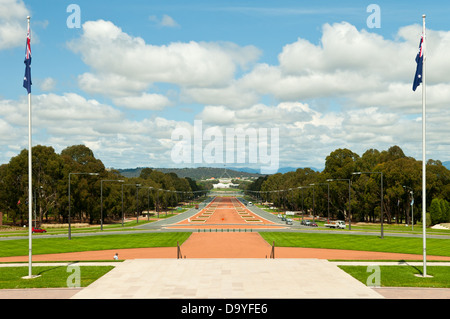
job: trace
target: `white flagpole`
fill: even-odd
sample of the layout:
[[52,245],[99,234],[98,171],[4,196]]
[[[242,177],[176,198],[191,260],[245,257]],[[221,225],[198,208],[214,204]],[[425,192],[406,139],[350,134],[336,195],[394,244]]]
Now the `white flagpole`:
[[[32,275],[32,199],[32,141],[32,126],[31,103],[31,93],[28,93],[28,115],[29,117],[28,126],[29,131],[28,138],[28,185],[29,183],[28,190],[28,196],[29,218],[28,216],[29,224],[28,226],[29,230],[29,270],[28,275],[31,279]],[[30,16],[27,17],[28,23],[28,30],[30,30]],[[31,39],[31,30],[30,32],[30,41]],[[32,79],[28,79],[29,81]]]
[[422,164],[422,211],[423,233],[423,276],[426,277],[427,276],[426,265],[426,67],[426,47],[425,20],[426,16],[424,13],[423,18],[423,34],[422,53],[423,57],[422,70],[422,132],[423,137]]

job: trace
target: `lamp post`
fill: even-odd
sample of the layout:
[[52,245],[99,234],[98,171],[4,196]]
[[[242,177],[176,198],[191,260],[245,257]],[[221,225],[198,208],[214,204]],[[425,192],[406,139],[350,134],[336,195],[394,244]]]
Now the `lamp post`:
[[122,183],[125,181],[123,180],[101,180],[101,221],[101,230],[103,230],[103,182],[118,182]]
[[137,223],[138,225],[139,215],[139,210],[138,195],[139,189],[141,186],[141,184],[136,184],[136,209]]
[[308,186],[299,186],[301,187],[297,187],[297,189],[301,189],[302,199],[302,222],[304,219],[304,202],[303,189],[306,188],[311,188]]
[[381,222],[381,236],[382,240],[384,238],[383,223],[384,219],[383,212],[383,173],[381,172],[355,172],[351,173],[354,175],[369,174],[380,174],[381,176],[381,187],[380,204],[381,218],[380,216]]
[[122,227],[124,227],[124,210],[123,195],[123,186],[126,184],[122,184],[121,187],[121,202],[122,206],[121,204],[122,208]]
[[[157,199],[158,205],[157,205],[158,207],[160,203],[159,198],[159,191],[165,191],[162,189],[158,189],[157,192]],[[159,211],[157,208],[157,217],[159,220]]]
[[150,208],[149,210],[150,204],[149,206],[150,202],[149,197],[150,189],[153,189],[153,187],[148,187],[148,209],[147,214],[148,220],[149,222]]
[[315,190],[314,186],[313,188],[314,184],[310,184],[308,185],[312,186],[313,192],[313,222],[315,222]]
[[[39,186],[39,187],[34,189],[34,221],[34,226],[36,229],[37,225],[37,200],[36,191],[39,190],[39,197],[41,197],[41,191],[43,188],[43,186]],[[41,200],[40,202],[40,207],[41,205]]]
[[413,211],[414,197],[414,193],[412,188],[407,186],[404,186],[402,187],[408,190],[409,190],[411,197],[412,201],[411,199],[411,218],[412,230],[414,230],[414,218]]
[[71,175],[86,175],[97,176],[100,174],[98,173],[85,173],[71,172],[73,173],[69,173],[68,180],[68,197],[69,205],[68,224],[68,238],[70,241],[71,237]]
[[351,230],[351,179],[327,179],[328,182],[335,181],[348,181],[349,185],[349,197],[348,195],[349,201],[349,212],[348,216],[349,226],[349,230]]

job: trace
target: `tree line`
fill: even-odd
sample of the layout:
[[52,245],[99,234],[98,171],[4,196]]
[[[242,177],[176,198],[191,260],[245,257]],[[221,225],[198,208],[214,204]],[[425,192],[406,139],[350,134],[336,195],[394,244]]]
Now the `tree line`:
[[[373,149],[366,150],[362,157],[348,149],[336,149],[326,157],[324,170],[320,172],[307,168],[300,168],[293,172],[273,174],[260,178],[245,189],[247,194],[272,203],[276,206],[286,210],[302,211],[327,218],[348,220],[349,215],[352,221],[361,222],[379,222],[381,217],[381,204],[383,204],[383,221],[390,223],[415,223],[422,220],[422,162],[407,156],[399,146],[392,146],[388,150],[380,151]],[[429,219],[426,224],[431,224],[450,222],[450,172],[439,160],[428,160],[426,167],[426,205]],[[383,199],[381,203],[381,193]]]
[[[64,223],[68,221],[69,211],[69,178],[70,180],[70,216],[72,222],[80,221],[93,224],[98,223],[102,217],[104,221],[120,220],[122,216],[122,197],[124,216],[135,216],[143,211],[152,210],[162,211],[207,192],[193,180],[189,178],[179,178],[175,173],[164,173],[148,168],[144,168],[138,177],[126,178],[115,170],[106,169],[104,165],[100,159],[95,158],[93,151],[83,145],[76,145],[65,148],[59,155],[52,147],[39,145],[32,148],[32,175],[33,211],[36,217],[37,223],[48,222]],[[25,225],[28,220],[28,150],[24,149],[16,156],[11,158],[9,162],[0,166],[0,209],[14,225]]]

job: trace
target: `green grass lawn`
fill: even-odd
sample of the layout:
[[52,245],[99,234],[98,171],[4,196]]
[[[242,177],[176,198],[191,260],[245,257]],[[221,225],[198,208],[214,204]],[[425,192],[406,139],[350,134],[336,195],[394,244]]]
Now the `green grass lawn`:
[[[136,220],[126,221],[122,227],[122,223],[108,224],[103,224],[103,231],[133,230],[136,230],[132,227],[149,223],[155,222],[157,220],[147,220],[147,217],[144,217],[139,220],[138,224]],[[28,236],[29,231],[28,228],[17,228],[17,227],[12,230],[8,231],[6,226],[4,227],[4,231],[0,232],[0,237],[23,236]],[[97,232],[101,231],[101,225],[96,226],[82,227],[71,227],[71,234],[82,233],[88,233]],[[47,232],[46,234],[68,234],[68,227],[67,227],[46,228]],[[32,236],[37,237],[42,235],[41,233],[36,233]]]
[[[76,272],[65,265],[59,266],[33,266],[33,275],[40,275],[40,277],[29,279],[22,279],[22,277],[28,275],[28,267],[0,267],[0,289],[34,288],[52,288],[69,287],[78,283],[73,279]],[[79,287],[86,287],[93,282],[114,268],[113,266],[79,266]]]
[[[442,266],[427,266],[427,274],[433,277],[418,277],[414,275],[423,275],[423,267],[409,266],[380,266],[379,279],[379,287],[420,287],[443,288],[450,288],[450,267]],[[370,286],[376,282],[370,276],[374,275],[374,270],[368,270],[368,266],[345,266],[341,265],[340,268],[364,284]]]
[[[70,252],[75,252],[97,250],[136,248],[159,247],[176,247],[178,241],[180,245],[190,236],[191,232],[167,232],[163,233],[147,233],[127,234],[109,235],[87,236],[76,236],[69,240],[66,237],[62,238],[33,238],[32,245],[33,255]],[[0,257],[17,256],[28,255],[28,239],[21,239],[19,240],[8,240],[0,241]]]
[[[260,232],[260,234],[270,245],[274,241],[276,247],[293,247],[316,248],[339,249],[364,251],[387,252],[400,253],[419,254],[423,254],[423,250],[422,238],[414,237],[390,237],[385,235],[383,240],[378,236],[368,236],[362,235],[319,233],[307,233],[267,232]],[[427,238],[427,255],[450,256],[450,239],[443,239]]]
[[[406,237],[390,237],[385,235],[384,240],[377,236],[318,233],[304,233],[260,232],[260,235],[270,244],[274,241],[276,247],[296,247],[317,248],[340,249],[383,252],[422,254],[422,238]],[[427,266],[427,275],[431,275],[431,278],[416,277],[415,274],[423,275],[423,267],[407,266],[380,266],[380,287],[417,287],[450,288],[450,267],[442,266]],[[427,238],[427,255],[450,256],[450,239],[441,239]],[[338,266],[342,269],[363,283],[367,284],[368,279],[374,272],[368,272],[368,266]]]

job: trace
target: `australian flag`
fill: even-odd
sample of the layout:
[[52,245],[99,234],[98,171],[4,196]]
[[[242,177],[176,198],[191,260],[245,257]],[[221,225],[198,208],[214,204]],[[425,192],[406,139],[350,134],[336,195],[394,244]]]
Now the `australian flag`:
[[423,38],[422,36],[419,45],[419,51],[416,57],[417,68],[416,71],[413,83],[413,91],[415,91],[418,86],[422,83],[422,79],[423,59]]
[[25,72],[23,84],[23,87],[27,89],[28,93],[31,93],[31,87],[32,83],[31,78],[31,57],[30,36],[30,30],[28,29],[27,35],[27,39],[25,53],[25,60],[24,62],[26,67],[25,68]]

